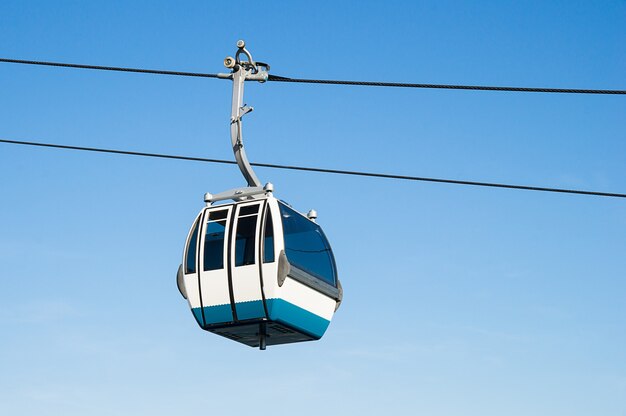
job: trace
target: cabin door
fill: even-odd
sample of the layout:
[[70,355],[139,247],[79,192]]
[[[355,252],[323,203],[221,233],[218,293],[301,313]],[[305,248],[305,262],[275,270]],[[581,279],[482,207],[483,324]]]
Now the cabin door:
[[202,305],[203,319],[206,325],[231,322],[234,320],[232,310],[229,283],[228,253],[228,237],[232,226],[233,206],[217,207],[206,210],[203,219],[201,242],[198,255],[200,262],[199,274],[200,290],[200,301]]
[[249,203],[239,204],[235,206],[234,218],[230,244],[230,264],[232,288],[236,317],[237,321],[262,318],[266,316],[262,293],[262,282],[259,253],[261,222],[261,215],[264,201],[255,201]]

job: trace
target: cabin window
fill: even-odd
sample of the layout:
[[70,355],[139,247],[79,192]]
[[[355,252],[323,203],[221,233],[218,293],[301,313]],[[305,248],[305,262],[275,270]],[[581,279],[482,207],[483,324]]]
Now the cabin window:
[[185,273],[188,274],[192,273],[196,273],[197,246],[198,229],[200,221],[200,218],[198,218],[195,223],[193,227],[193,231],[189,240],[186,253],[185,268]]
[[279,204],[284,235],[285,251],[289,262],[293,265],[329,284],[336,287],[335,267],[331,249],[329,244],[322,230],[318,225],[294,210],[281,203]]
[[265,263],[270,263],[275,261],[274,238],[273,222],[272,220],[271,211],[268,206],[266,218],[265,219],[264,244],[263,246],[264,250],[263,261]]
[[226,223],[226,219],[228,214],[227,210],[209,212],[209,218],[207,224],[204,245],[204,270],[206,271],[222,269],[224,266],[224,246]]
[[236,231],[235,242],[235,266],[241,266],[255,264],[255,239],[259,205],[240,207]]

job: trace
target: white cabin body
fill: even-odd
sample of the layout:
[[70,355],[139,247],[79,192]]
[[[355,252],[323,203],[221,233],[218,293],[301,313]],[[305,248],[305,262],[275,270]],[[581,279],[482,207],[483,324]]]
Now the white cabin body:
[[177,278],[179,289],[187,300],[197,322],[201,328],[253,347],[289,343],[320,339],[325,332],[342,298],[342,290],[337,275],[335,262],[331,248],[320,226],[269,194],[254,199],[203,208],[194,222],[188,235],[182,262]]

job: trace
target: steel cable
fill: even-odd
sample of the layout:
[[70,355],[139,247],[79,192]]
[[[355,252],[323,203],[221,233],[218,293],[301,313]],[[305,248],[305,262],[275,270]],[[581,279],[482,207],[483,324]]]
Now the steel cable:
[[79,64],[42,61],[21,60],[4,58],[0,58],[0,62],[33,65],[59,67],[98,70],[137,73],[142,73],[164,75],[169,75],[195,77],[214,78],[218,78],[217,74],[190,72],[163,70],[145,69],[122,67],[102,66]]
[[[252,166],[279,169],[335,174],[392,179],[399,180],[418,181],[473,186],[535,191],[574,194],[605,197],[626,198],[626,193],[615,193],[536,186],[521,185],[461,180],[414,176],[334,169],[265,163],[251,163]],[[220,159],[143,152],[76,146],[37,142],[0,139],[0,143],[73,150],[137,156],[213,163],[228,164],[235,165],[235,161]]]
[[[273,82],[319,84],[364,86],[409,88],[465,90],[484,91],[530,92],[547,93],[592,94],[615,95],[626,95],[626,90],[604,89],[584,89],[562,88],[527,87],[494,86],[413,83],[388,82],[368,81],[336,80],[293,78],[273,75],[269,74],[268,81]],[[0,62],[9,63],[45,66],[73,68],[123,72],[181,76],[211,78],[219,78],[218,74],[180,71],[148,69],[92,65],[68,63],[0,58]]]
[[371,86],[382,87],[416,88],[431,89],[473,90],[482,91],[497,91],[520,92],[555,93],[588,94],[605,94],[622,95],[626,94],[626,90],[587,89],[546,88],[527,87],[491,86],[469,85],[428,84],[420,83],[377,82],[373,81],[357,81],[335,80],[306,79],[298,78],[290,78],[273,75],[269,75],[269,81],[279,82],[296,83],[326,84],[337,85]]

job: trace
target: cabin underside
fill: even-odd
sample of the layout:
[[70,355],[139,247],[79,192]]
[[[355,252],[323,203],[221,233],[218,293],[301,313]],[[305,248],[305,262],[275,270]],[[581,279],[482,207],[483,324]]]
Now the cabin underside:
[[292,327],[279,322],[263,319],[253,320],[225,326],[217,326],[213,325],[205,328],[206,330],[216,334],[252,347],[259,347],[261,343],[262,334],[265,334],[265,344],[269,346],[299,342],[317,340],[318,338]]

